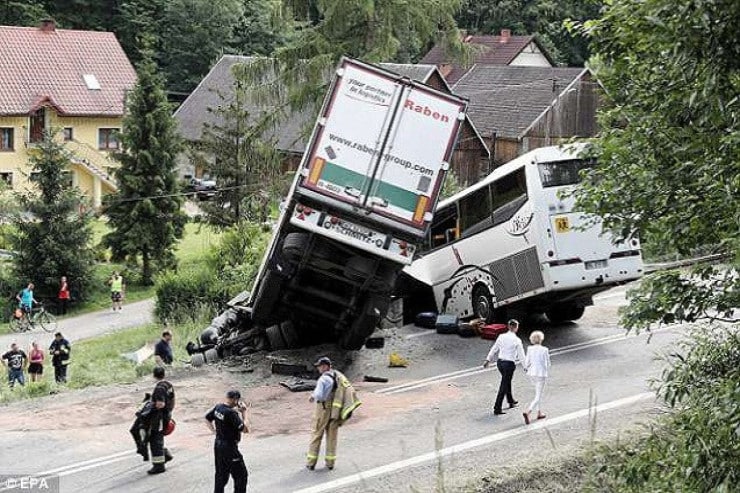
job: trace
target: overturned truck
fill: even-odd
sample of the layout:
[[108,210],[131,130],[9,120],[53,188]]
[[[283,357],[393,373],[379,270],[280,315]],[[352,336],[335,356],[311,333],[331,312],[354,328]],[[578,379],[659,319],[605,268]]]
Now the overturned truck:
[[466,101],[404,77],[346,57],[339,64],[305,152],[251,291],[230,302],[228,310],[215,318],[201,336],[200,344],[189,346],[197,361],[267,349],[278,349],[334,342],[346,349],[359,349],[387,311],[396,276],[413,259],[416,243],[426,235],[467,107]]

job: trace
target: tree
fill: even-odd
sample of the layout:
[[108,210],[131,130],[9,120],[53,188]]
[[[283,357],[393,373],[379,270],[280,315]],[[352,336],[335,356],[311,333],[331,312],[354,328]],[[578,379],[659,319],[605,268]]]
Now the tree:
[[71,289],[83,300],[91,282],[94,255],[91,247],[92,235],[90,214],[83,211],[87,209],[80,192],[69,185],[68,169],[70,162],[61,143],[55,140],[53,134],[46,132],[41,143],[29,150],[30,157],[29,162],[31,170],[30,181],[37,186],[19,197],[20,209],[28,212],[15,214],[14,227],[10,234],[11,245],[16,254],[13,258],[14,277],[24,286],[29,281],[36,283],[37,298],[56,298],[60,276],[67,276]]
[[568,31],[564,25],[564,21],[585,21],[596,17],[603,4],[603,0],[569,0],[554,2],[546,0],[466,0],[457,16],[458,26],[472,34],[499,34],[502,29],[511,29],[514,34],[523,35],[536,34],[539,40],[547,49],[549,53],[557,62],[572,66],[582,66],[589,56],[587,40]]
[[151,51],[145,51],[143,59],[138,68],[138,82],[129,96],[121,137],[124,151],[116,155],[122,166],[115,172],[119,188],[116,193],[107,197],[104,208],[113,229],[104,239],[116,259],[128,258],[131,262],[141,260],[141,279],[144,284],[152,284],[154,272],[175,265],[173,249],[177,239],[182,237],[186,215],[181,211],[182,199],[178,193],[176,174],[176,158],[180,145],[175,123],[164,90],[164,82],[157,72]]
[[283,0],[287,12],[292,12],[299,27],[294,37],[274,52],[273,56],[235,69],[236,77],[247,85],[254,84],[259,85],[253,92],[258,101],[268,101],[277,105],[276,117],[286,118],[292,111],[309,109],[317,110],[325,91],[329,73],[343,55],[358,58],[368,62],[386,62],[409,58],[409,54],[402,48],[402,44],[424,46],[440,40],[453,57],[467,60],[469,56],[455,24],[454,15],[460,4],[460,0],[416,0],[412,2],[405,0],[328,0],[317,2],[310,0]]
[[165,0],[128,0],[120,5],[116,28],[117,37],[132,64],[138,65],[142,58],[141,50],[147,47],[155,52],[155,58],[159,65],[159,60],[166,57],[162,48],[161,32],[166,2]]
[[39,0],[25,0],[19,1],[5,0],[0,2],[0,25],[13,26],[33,26],[38,24],[41,19],[48,17],[43,1]]
[[281,188],[280,157],[273,142],[264,137],[270,126],[266,124],[267,119],[252,115],[245,109],[246,89],[239,83],[235,83],[230,96],[221,95],[222,105],[208,110],[218,114],[217,123],[205,124],[200,141],[193,145],[191,153],[195,162],[201,162],[216,179],[219,191],[211,201],[201,205],[209,223],[218,227],[229,227],[244,219],[259,222],[266,221],[271,199]]
[[160,68],[165,72],[169,90],[190,92],[201,80],[231,40],[233,29],[242,16],[243,10],[242,0],[168,0],[164,11],[161,34],[163,55]]
[[733,0],[619,0],[609,4],[602,19],[572,26],[589,36],[596,55],[592,64],[609,100],[609,106],[598,113],[602,131],[592,150],[601,164],[587,176],[578,198],[578,207],[604,217],[604,225],[624,239],[638,234],[684,256],[700,249],[730,254],[729,264],[720,268],[699,266],[687,273],[671,271],[646,279],[634,294],[631,306],[624,314],[627,327],[643,327],[655,322],[694,321],[700,318],[738,320],[732,309],[740,306],[740,164],[740,33],[740,3]]
[[276,48],[284,44],[292,34],[292,20],[281,15],[281,0],[243,0],[243,7],[242,14],[233,28],[232,36],[227,45],[227,51],[234,53],[246,55],[257,55],[270,56]]

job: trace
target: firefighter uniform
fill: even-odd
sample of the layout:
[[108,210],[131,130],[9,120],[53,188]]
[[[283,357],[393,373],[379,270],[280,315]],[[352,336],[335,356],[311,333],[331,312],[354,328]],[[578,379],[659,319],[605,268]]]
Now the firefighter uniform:
[[55,381],[58,383],[67,383],[67,369],[69,362],[71,347],[69,341],[64,338],[61,333],[57,333],[54,340],[50,344],[49,350],[52,356],[52,364],[54,368],[55,376]]
[[172,460],[172,456],[164,445],[164,431],[170,421],[173,409],[175,405],[175,395],[173,385],[164,379],[164,368],[158,367],[154,369],[156,378],[158,371],[161,371],[162,377],[157,383],[152,393],[152,399],[153,403],[164,402],[164,407],[160,409],[155,408],[150,427],[149,442],[151,453],[151,460],[153,467],[148,472],[151,474],[157,474],[165,471],[165,462]]
[[340,421],[332,418],[332,405],[336,389],[335,371],[331,369],[331,362],[329,358],[322,357],[314,365],[324,370],[317,382],[315,389],[312,394],[311,399],[316,402],[313,419],[312,434],[307,455],[307,468],[313,471],[318,460],[322,439],[326,434],[325,455],[325,464],[328,469],[333,469],[336,459],[338,432]]

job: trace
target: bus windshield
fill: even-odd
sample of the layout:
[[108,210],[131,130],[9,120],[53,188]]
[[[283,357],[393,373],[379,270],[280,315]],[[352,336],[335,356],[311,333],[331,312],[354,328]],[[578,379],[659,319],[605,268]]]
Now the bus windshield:
[[576,184],[581,181],[581,171],[593,167],[596,161],[590,159],[586,160],[578,159],[573,160],[564,160],[560,161],[539,163],[538,166],[539,173],[543,188],[556,187]]

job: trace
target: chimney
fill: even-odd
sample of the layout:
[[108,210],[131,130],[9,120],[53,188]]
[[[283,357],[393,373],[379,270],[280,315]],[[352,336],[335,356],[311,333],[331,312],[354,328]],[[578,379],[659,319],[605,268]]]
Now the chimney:
[[55,30],[55,22],[52,18],[48,18],[46,19],[42,19],[39,27],[42,32],[54,32]]
[[500,38],[500,43],[507,43],[509,40],[511,36],[511,30],[509,29],[501,29]]

